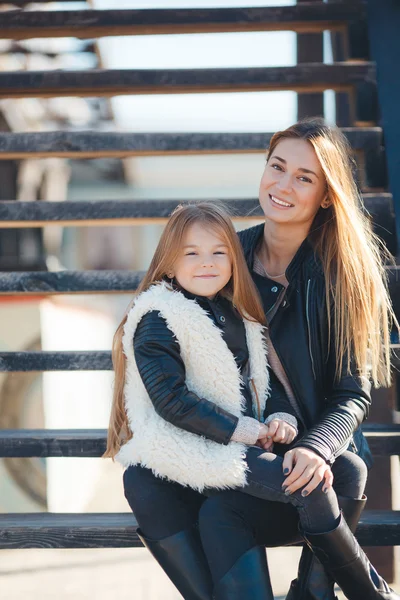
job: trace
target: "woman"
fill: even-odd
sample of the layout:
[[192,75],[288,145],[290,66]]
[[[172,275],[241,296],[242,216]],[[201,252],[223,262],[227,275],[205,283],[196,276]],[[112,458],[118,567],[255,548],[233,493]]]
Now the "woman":
[[[247,263],[262,299],[268,323],[270,364],[285,388],[300,425],[300,438],[285,454],[283,465],[288,475],[284,483],[285,493],[307,495],[319,488],[327,469],[332,468],[339,504],[351,530],[355,530],[365,500],[363,496],[366,467],[371,467],[371,455],[360,426],[368,414],[370,402],[370,379],[377,386],[390,384],[389,334],[393,315],[387,290],[380,243],[371,231],[353,179],[350,149],[339,130],[328,126],[320,119],[302,121],[273,136],[267,155],[267,163],[261,180],[259,197],[266,223],[239,233]],[[200,534],[214,580],[221,589],[220,597],[261,599],[267,596],[267,588],[257,583],[266,566],[255,560],[257,546],[281,544],[288,540],[293,521],[292,507],[266,502],[235,491],[226,491],[205,501],[200,511]],[[298,578],[291,586],[287,599],[334,599],[333,578],[349,599],[399,598],[377,574],[341,518],[335,528],[317,535],[302,531],[308,545],[303,552]],[[337,468],[340,456],[354,455],[354,483]],[[329,574],[325,573],[317,559],[321,559]],[[341,499],[341,489],[347,490]]]

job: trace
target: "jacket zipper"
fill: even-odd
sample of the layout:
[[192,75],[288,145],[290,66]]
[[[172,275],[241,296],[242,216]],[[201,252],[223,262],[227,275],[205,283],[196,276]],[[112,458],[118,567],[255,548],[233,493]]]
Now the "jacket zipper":
[[316,378],[314,362],[311,345],[311,330],[309,316],[309,295],[311,279],[309,279],[307,284],[306,305],[306,314],[308,330],[308,336],[309,352],[311,360],[314,379],[314,380],[318,379]]
[[261,408],[258,393],[253,378],[250,378],[250,381],[252,385],[254,392],[256,400],[257,405],[258,419],[260,423],[261,421]]

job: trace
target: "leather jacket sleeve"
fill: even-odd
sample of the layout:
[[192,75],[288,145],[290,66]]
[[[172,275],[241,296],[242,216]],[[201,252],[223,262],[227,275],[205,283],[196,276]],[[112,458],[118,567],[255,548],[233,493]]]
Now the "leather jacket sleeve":
[[348,448],[354,432],[362,423],[368,417],[371,403],[371,383],[366,377],[362,378],[354,374],[356,370],[354,363],[350,364],[350,373],[347,369],[347,360],[344,356],[342,373],[340,378],[335,378],[336,360],[334,349],[334,342],[331,343],[327,376],[328,380],[333,382],[330,392],[326,399],[326,408],[317,424],[310,429],[302,439],[298,441],[295,445],[309,448],[325,459],[327,463],[332,464],[337,457]]
[[182,429],[205,437],[221,444],[228,444],[238,422],[238,418],[206,399],[201,398],[187,388],[185,381],[185,367],[181,357],[179,344],[163,317],[157,311],[152,311],[143,316],[136,329],[133,342],[136,363],[144,385],[157,413],[165,420]]

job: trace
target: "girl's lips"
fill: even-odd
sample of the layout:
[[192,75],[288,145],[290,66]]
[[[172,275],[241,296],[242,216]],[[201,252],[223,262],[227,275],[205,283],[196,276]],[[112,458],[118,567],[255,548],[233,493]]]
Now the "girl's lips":
[[206,279],[213,278],[217,277],[217,275],[202,275],[198,276],[195,277],[199,278],[203,278]]
[[[275,197],[273,195],[269,194],[269,197],[271,202],[273,206],[279,208],[283,210],[286,210],[293,207],[293,206],[291,203],[288,207],[286,204],[286,206],[279,203],[274,200]],[[287,204],[289,204],[288,202]]]

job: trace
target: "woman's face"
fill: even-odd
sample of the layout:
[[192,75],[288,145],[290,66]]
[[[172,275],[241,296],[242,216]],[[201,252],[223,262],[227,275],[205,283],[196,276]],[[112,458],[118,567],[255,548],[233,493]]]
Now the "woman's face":
[[200,223],[193,223],[187,230],[184,236],[181,250],[172,270],[176,280],[184,289],[196,295],[204,296],[212,299],[230,280],[232,273],[232,260],[226,243],[217,231]]
[[292,224],[306,225],[310,227],[317,212],[326,195],[325,190],[325,177],[312,145],[308,141],[297,139],[283,139],[276,146],[267,163],[260,183],[259,194],[259,201],[266,218],[278,224]]

